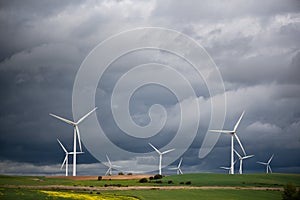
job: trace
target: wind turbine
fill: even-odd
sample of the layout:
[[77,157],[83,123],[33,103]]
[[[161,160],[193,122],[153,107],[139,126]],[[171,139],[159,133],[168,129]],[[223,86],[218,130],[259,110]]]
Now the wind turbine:
[[50,113],[50,116],[54,117],[64,122],[73,126],[74,128],[74,132],[73,149],[73,176],[76,176],[76,134],[78,138],[79,148],[80,146],[80,151],[82,152],[81,140],[80,139],[80,134],[79,130],[78,125],[91,114],[98,108],[96,106],[95,108],[81,118],[76,122],[74,122],[64,118],[58,116]]
[[234,148],[234,151],[239,158],[240,161],[239,174],[242,174],[242,168],[243,160],[249,158],[253,157],[254,155],[243,156],[243,158]]
[[[222,169],[228,170],[228,174],[231,174],[231,169],[233,168],[229,167],[219,167]],[[235,165],[236,161],[234,161],[234,163]],[[234,164],[233,166],[234,168]]]
[[272,174],[272,170],[270,166],[270,162],[271,162],[274,156],[274,154],[273,154],[270,159],[269,159],[267,163],[263,162],[258,162],[260,161],[256,162],[263,165],[266,165],[266,172],[268,175],[269,171],[269,169]]
[[[65,176],[68,176],[68,157],[69,155],[75,153],[73,152],[68,152],[63,145],[59,140],[58,138],[57,140],[58,142],[65,153],[65,157],[63,162],[61,166],[61,170],[66,163],[66,169]],[[76,154],[80,154],[84,152],[82,152],[76,152]]]
[[182,172],[180,167],[181,167],[182,162],[183,158],[181,158],[179,163],[178,166],[173,168],[168,168],[171,170],[177,170],[177,174],[183,174],[183,172]]
[[112,174],[112,168],[115,167],[120,167],[116,165],[112,165],[112,164],[107,154],[106,157],[109,165],[109,167],[106,173],[104,174],[107,175],[111,176]]
[[209,130],[210,132],[225,133],[231,135],[231,159],[230,174],[234,174],[234,150],[233,152],[234,148],[234,137],[235,137],[239,144],[245,156],[246,154],[246,153],[243,147],[241,142],[236,133],[236,131],[241,120],[245,112],[244,110],[236,124],[235,125],[233,130]]
[[155,147],[150,143],[148,143],[159,155],[159,175],[163,174],[161,172],[162,159],[162,155],[163,155],[170,152],[176,150],[174,149],[167,150],[163,152],[161,152]]

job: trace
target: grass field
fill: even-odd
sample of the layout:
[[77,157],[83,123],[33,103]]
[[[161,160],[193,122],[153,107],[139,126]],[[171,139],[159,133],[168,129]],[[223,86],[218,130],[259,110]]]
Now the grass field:
[[[0,199],[88,199],[105,199],[109,200],[114,199],[141,199],[145,200],[150,199],[212,199],[251,199],[281,199],[281,191],[261,190],[250,190],[246,187],[258,187],[281,188],[288,183],[292,183],[300,188],[300,174],[246,174],[242,175],[214,174],[185,174],[183,175],[166,176],[162,179],[162,183],[149,182],[147,183],[140,183],[136,180],[72,180],[66,179],[48,178],[40,176],[10,176],[0,175]],[[115,191],[107,190],[106,186],[116,186],[120,187],[133,186],[197,186],[221,186],[217,189],[177,189],[172,191],[168,189],[160,190],[148,189],[150,190],[129,190]],[[73,186],[73,190],[49,189],[34,188],[37,186],[50,186],[53,185]],[[222,187],[228,187],[228,185],[245,189],[222,189]],[[89,189],[76,189],[77,186],[84,186]],[[32,188],[25,188],[19,186],[36,186]],[[16,188],[7,188],[11,186]],[[190,181],[189,185],[185,184]]]
[[[58,185],[81,186],[98,186],[103,187],[106,185],[135,186],[156,185],[162,186],[175,185],[183,185],[179,183],[185,183],[190,181],[192,186],[238,186],[242,187],[244,186],[267,187],[281,187],[288,183],[292,183],[299,187],[300,187],[300,174],[245,174],[241,175],[237,174],[233,175],[225,174],[208,174],[190,174],[167,176],[162,179],[162,183],[155,183],[155,181],[148,183],[139,183],[138,180],[100,180],[102,181],[94,180],[75,180],[61,179],[41,177],[27,176],[10,176],[0,175],[0,186],[3,185]],[[168,181],[172,181],[172,184],[168,184]]]
[[[275,200],[281,200],[281,192],[277,191],[261,191],[239,190],[171,190],[147,190],[113,191],[107,191],[98,193],[94,192],[91,195],[91,192],[83,191],[78,192],[72,191],[51,191],[39,190],[17,189],[0,189],[0,199],[11,200],[19,199],[26,200],[30,200],[35,199],[39,200],[48,199],[58,199],[56,200],[65,199],[83,199],[98,200],[96,199],[104,200],[134,200],[138,199],[145,200],[161,199],[166,200],[182,200],[186,199],[191,200],[221,200],[236,200],[240,199],[247,200],[266,200],[270,199]],[[55,194],[50,194],[54,192]]]

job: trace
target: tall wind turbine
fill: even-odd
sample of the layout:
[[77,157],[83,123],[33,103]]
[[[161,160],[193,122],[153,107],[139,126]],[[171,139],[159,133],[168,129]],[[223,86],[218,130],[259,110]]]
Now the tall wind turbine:
[[111,176],[112,174],[112,168],[115,167],[120,167],[116,165],[112,165],[112,164],[107,154],[106,157],[109,165],[109,167],[106,173],[104,174],[107,175]]
[[239,158],[240,162],[239,170],[239,174],[242,174],[242,168],[243,160],[249,158],[253,157],[254,155],[243,156],[243,158],[234,148],[234,151]]
[[74,132],[73,149],[73,176],[76,176],[76,140],[76,134],[78,138],[79,148],[80,146],[80,151],[82,152],[81,140],[80,139],[80,134],[79,130],[78,125],[91,114],[98,108],[96,106],[95,108],[81,118],[76,122],[74,122],[64,118],[58,116],[50,113],[50,116],[54,117],[64,122],[73,126],[74,128]]
[[162,175],[161,171],[162,159],[162,155],[163,155],[170,152],[176,150],[174,149],[167,150],[163,152],[161,152],[155,147],[150,143],[149,144],[159,155],[159,175]]
[[180,167],[181,167],[182,162],[183,158],[181,158],[179,163],[178,166],[173,168],[168,168],[171,170],[177,170],[177,174],[183,174],[183,172],[182,172]]
[[230,174],[234,174],[234,153],[233,148],[234,150],[234,137],[235,137],[239,144],[245,156],[246,154],[246,153],[243,147],[241,142],[236,133],[236,131],[241,120],[245,112],[244,110],[236,124],[235,125],[233,130],[209,130],[210,132],[225,133],[231,135],[231,161],[230,170]]
[[270,159],[269,159],[267,163],[263,162],[256,162],[263,165],[266,165],[266,171],[267,175],[269,173],[269,169],[272,174],[272,170],[270,166],[270,162],[271,162],[274,156],[274,154],[273,154]]
[[[69,155],[75,153],[73,152],[68,152],[63,145],[59,140],[58,138],[57,140],[58,142],[65,153],[65,157],[63,162],[61,166],[61,170],[65,164],[66,165],[66,169],[65,176],[68,176],[68,157]],[[80,154],[84,152],[76,152],[76,154]]]

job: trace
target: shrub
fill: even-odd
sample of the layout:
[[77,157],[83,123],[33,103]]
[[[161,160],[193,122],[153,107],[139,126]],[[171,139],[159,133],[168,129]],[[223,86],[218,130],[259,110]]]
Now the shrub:
[[143,178],[139,180],[139,183],[147,183],[148,182],[147,178]]
[[191,181],[188,181],[184,184],[188,185],[191,185]]
[[123,172],[119,172],[118,175],[124,175],[124,173]]
[[180,182],[179,184],[184,184],[184,182]]
[[163,182],[161,180],[158,180],[154,182],[157,183],[161,184]]
[[290,183],[288,183],[288,184],[284,186],[284,190],[282,195],[282,199],[285,200],[299,200],[300,198],[300,190],[299,188],[298,193],[296,187],[294,184]]
[[154,179],[161,179],[162,177],[162,175],[158,174],[157,173],[154,177]]
[[102,176],[98,176],[98,181],[102,180]]
[[128,173],[127,175],[134,175],[132,173]]
[[151,176],[150,178],[149,176],[149,180],[153,180],[155,178]]
[[173,182],[174,181],[170,180],[169,179],[168,184],[173,184]]

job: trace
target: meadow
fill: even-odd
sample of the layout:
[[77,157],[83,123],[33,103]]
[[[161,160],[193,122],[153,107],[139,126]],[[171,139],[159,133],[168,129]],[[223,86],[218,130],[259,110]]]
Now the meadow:
[[[59,178],[49,178],[41,176],[12,176],[0,175],[0,199],[34,199],[62,199],[133,199],[140,199],[144,200],[151,199],[223,199],[276,199],[281,199],[282,191],[278,191],[288,183],[292,183],[300,188],[300,174],[247,174],[241,175],[237,174],[233,175],[223,174],[206,174],[190,174],[166,176],[159,180],[153,180],[146,183],[139,183],[139,180],[75,180]],[[68,186],[73,187],[70,189],[59,189],[47,188],[47,186]],[[169,190],[167,186],[184,186],[184,189]],[[151,186],[151,189],[137,189],[142,186]],[[212,188],[206,189],[197,189],[204,186],[211,186]],[[115,190],[116,187],[124,188],[124,190]],[[126,189],[126,187],[137,187],[134,189]],[[46,186],[46,188],[38,188],[42,186]],[[159,186],[165,189],[155,188]],[[249,187],[258,188],[254,190]],[[235,188],[225,188],[230,186]],[[216,186],[220,188],[213,188]],[[187,189],[192,186],[193,188]],[[25,186],[31,186],[28,188]]]

